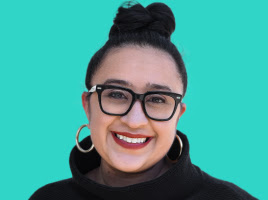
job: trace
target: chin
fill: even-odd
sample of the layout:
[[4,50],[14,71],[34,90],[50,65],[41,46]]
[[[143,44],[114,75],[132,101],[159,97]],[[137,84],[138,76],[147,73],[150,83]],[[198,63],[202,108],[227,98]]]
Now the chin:
[[137,163],[133,162],[134,163],[128,162],[123,163],[118,161],[116,165],[113,165],[113,169],[114,168],[119,171],[127,173],[136,173],[146,170],[143,165],[136,162]]

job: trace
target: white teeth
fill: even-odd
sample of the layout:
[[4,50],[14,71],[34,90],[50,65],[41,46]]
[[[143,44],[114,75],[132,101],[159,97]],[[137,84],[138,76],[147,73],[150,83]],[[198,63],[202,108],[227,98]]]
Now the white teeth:
[[146,138],[131,138],[117,134],[115,134],[117,137],[118,138],[125,141],[129,143],[144,143],[146,140]]

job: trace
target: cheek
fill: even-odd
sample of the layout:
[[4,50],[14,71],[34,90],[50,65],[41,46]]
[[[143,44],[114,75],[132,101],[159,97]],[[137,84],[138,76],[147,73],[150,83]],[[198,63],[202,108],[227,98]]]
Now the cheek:
[[107,140],[107,137],[110,125],[114,122],[115,118],[115,116],[112,116],[104,114],[100,109],[96,108],[92,110],[90,125],[91,137],[92,141],[94,144],[97,150],[98,151],[102,151],[103,148],[105,148]]
[[161,132],[161,135],[165,135],[167,137],[171,136],[173,137],[175,135],[177,127],[177,118],[175,115],[168,121],[159,122],[154,126],[156,130],[157,129],[160,134]]
[[110,120],[106,119],[106,115],[109,119],[109,116],[103,113],[100,108],[97,97],[93,96],[92,97],[90,100],[89,111],[90,115],[89,116],[90,130],[91,128],[91,134],[94,135],[98,132],[99,129],[105,126],[105,122],[107,122]]
[[97,112],[95,112],[91,117],[91,123],[90,121],[91,126],[90,127],[91,133],[93,138],[99,138],[103,137],[107,135],[108,128],[110,124],[112,124],[114,116],[109,116],[103,113]]
[[176,132],[176,120],[171,119],[173,120],[171,120],[164,122],[157,123],[154,125],[154,129],[157,134],[157,142],[159,146],[160,144],[160,149],[167,150],[169,149],[172,144],[173,143]]

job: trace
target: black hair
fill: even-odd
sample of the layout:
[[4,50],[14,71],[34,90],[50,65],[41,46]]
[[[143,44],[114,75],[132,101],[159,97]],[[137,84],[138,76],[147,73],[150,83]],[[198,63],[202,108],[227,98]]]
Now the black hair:
[[184,63],[178,50],[174,44],[170,41],[170,37],[175,29],[175,18],[170,8],[165,3],[152,3],[145,8],[141,4],[137,3],[133,5],[130,0],[119,7],[118,12],[113,22],[114,22],[113,26],[111,27],[108,40],[103,47],[96,52],[91,59],[88,65],[85,83],[88,90],[92,88],[91,82],[92,78],[103,60],[110,50],[114,48],[123,47],[129,45],[133,45],[143,47],[150,46],[164,51],[171,55],[177,65],[177,69],[182,81],[183,87],[183,96],[185,95],[187,86],[187,75]]

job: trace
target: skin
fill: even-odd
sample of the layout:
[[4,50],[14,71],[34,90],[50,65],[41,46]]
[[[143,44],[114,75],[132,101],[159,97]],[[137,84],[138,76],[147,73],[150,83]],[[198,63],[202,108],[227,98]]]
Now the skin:
[[[89,123],[88,127],[91,131],[91,139],[101,157],[101,162],[100,167],[91,171],[86,174],[87,177],[101,184],[117,187],[130,185],[150,180],[159,176],[169,169],[172,165],[167,160],[165,156],[173,143],[175,137],[177,124],[180,118],[187,108],[184,103],[179,104],[173,117],[168,121],[155,121],[146,117],[142,109],[141,101],[136,101],[129,113],[124,116],[113,116],[104,114],[100,109],[98,102],[98,97],[96,92],[92,94],[89,100],[85,99],[87,94],[85,91],[82,95],[83,107],[87,116]],[[144,93],[153,89],[147,86],[148,83],[168,86],[172,92],[183,94],[183,86],[173,58],[166,52],[148,46],[144,47],[130,46],[131,45],[111,50],[102,62],[99,68],[93,77],[91,85],[102,84],[108,79],[117,79],[127,81],[132,85],[112,84],[129,88],[138,93]],[[142,134],[153,138],[148,145],[140,149],[126,149],[116,143],[113,138],[110,131],[127,132],[134,134]]]

